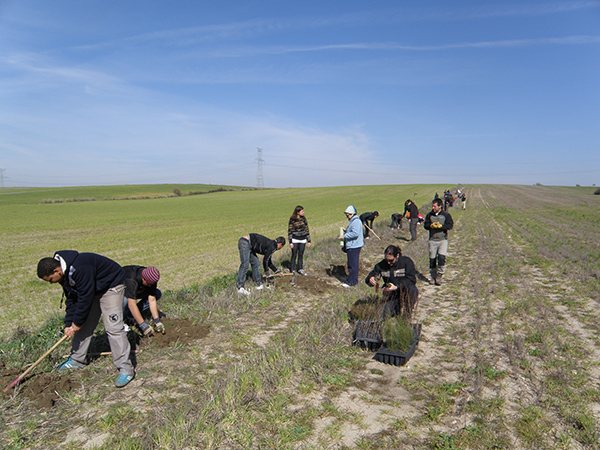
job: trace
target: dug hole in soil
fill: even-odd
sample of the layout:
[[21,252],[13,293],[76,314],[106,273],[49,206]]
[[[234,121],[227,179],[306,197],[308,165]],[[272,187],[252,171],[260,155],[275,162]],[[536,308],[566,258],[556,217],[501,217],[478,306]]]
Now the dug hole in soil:
[[[40,408],[51,408],[65,394],[80,386],[80,382],[78,372],[67,371],[63,374],[56,371],[46,372],[38,372],[34,369],[15,389],[10,389],[4,394],[4,398],[17,394],[22,394]],[[154,349],[161,349],[190,344],[207,336],[210,331],[210,325],[206,324],[194,325],[190,319],[175,319],[163,318],[163,322],[167,331],[164,335],[159,333],[149,338],[141,338],[133,332],[128,332],[128,337],[132,345],[132,350],[143,351]],[[97,358],[111,358],[111,356],[96,356],[103,352],[110,352],[110,348],[106,334],[102,333],[94,336],[90,349],[91,363]],[[0,382],[3,388],[9,385],[28,368],[19,369],[7,369],[3,364],[0,368]],[[69,351],[64,348],[55,350],[55,354],[63,355]],[[55,356],[59,361],[63,359]],[[140,358],[135,354],[135,359]]]

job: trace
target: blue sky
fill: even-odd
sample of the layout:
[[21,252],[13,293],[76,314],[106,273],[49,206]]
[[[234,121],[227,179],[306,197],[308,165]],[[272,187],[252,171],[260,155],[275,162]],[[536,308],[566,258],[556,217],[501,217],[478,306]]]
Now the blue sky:
[[257,181],[257,148],[262,148],[264,187],[291,187],[375,184],[436,183],[488,183],[600,186],[600,1],[352,1],[125,1],[0,0],[0,160],[5,186],[45,186],[162,183],[205,183],[255,186]]

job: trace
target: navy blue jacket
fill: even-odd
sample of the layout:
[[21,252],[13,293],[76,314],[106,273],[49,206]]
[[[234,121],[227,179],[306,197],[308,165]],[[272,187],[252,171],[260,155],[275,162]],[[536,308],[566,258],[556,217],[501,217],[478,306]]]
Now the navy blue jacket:
[[96,296],[101,295],[111,288],[125,283],[125,273],[121,266],[114,261],[104,256],[92,253],[80,253],[71,249],[55,252],[54,259],[61,261],[64,277],[61,283],[66,297],[66,313],[64,321],[66,328],[74,324],[81,327],[86,321]]

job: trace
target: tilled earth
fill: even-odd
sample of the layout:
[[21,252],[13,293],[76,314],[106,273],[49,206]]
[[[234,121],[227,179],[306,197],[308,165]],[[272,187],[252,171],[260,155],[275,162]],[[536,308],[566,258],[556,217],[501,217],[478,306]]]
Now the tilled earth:
[[[65,373],[51,372],[33,372],[25,377],[16,388],[19,393],[23,395],[40,408],[46,408],[54,406],[57,401],[66,394],[77,388],[81,385],[81,377],[85,375],[86,367],[78,371],[69,371]],[[190,319],[176,319],[164,318],[163,322],[168,330],[166,334],[155,334],[152,338],[140,339],[133,331],[129,331],[129,339],[132,345],[132,352],[137,355],[144,351],[149,351],[153,349],[162,349],[177,346],[186,346],[206,337],[210,331],[210,326],[206,324],[195,325]],[[104,358],[110,358],[110,349],[106,335],[102,334],[95,336],[90,348],[91,359]],[[23,371],[3,369],[0,373],[0,383],[4,386],[11,384]],[[13,395],[12,390],[3,395]]]

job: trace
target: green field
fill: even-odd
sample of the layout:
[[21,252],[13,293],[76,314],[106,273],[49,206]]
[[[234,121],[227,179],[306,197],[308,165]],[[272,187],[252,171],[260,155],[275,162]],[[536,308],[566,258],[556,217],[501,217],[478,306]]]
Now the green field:
[[[422,274],[427,275],[427,234],[419,227],[417,242],[408,242],[408,229],[389,230],[389,217],[411,196],[425,213],[434,194],[450,187],[417,185],[232,191],[200,195],[164,197],[177,187],[139,187],[139,196],[157,196],[153,199],[103,201],[99,198],[137,197],[136,188],[108,188],[94,201],[63,201],[94,197],[93,188],[55,192],[61,203],[53,203],[49,192],[2,193],[3,209],[2,321],[4,337],[0,342],[1,379],[5,385],[61,337],[60,288],[38,280],[34,272],[38,259],[64,247],[106,254],[121,263],[156,264],[163,274],[161,308],[174,323],[163,338],[145,338],[139,343],[135,378],[125,389],[114,389],[115,370],[109,357],[95,359],[84,369],[61,374],[52,368],[68,353],[66,344],[49,356],[19,388],[4,396],[0,420],[0,447],[14,449],[162,449],[410,449],[423,450],[494,449],[600,449],[600,198],[591,188],[489,185],[466,186],[468,209],[450,208],[456,227],[450,232],[447,270],[441,288],[419,277],[419,303],[412,320],[422,325],[421,341],[407,365],[397,367],[372,360],[374,353],[352,345],[354,328],[346,314],[355,302],[374,291],[361,282],[357,288],[345,289],[326,269],[346,261],[334,237],[346,220],[342,212],[352,202],[360,212],[377,209],[382,213],[374,228],[382,240],[368,239],[360,255],[362,276],[382,257],[384,247],[397,243]],[[238,264],[237,237],[253,230],[270,236],[285,235],[288,217],[298,202],[305,207],[314,244],[304,257],[309,274],[293,286],[284,278],[274,279],[269,288],[239,296],[232,285]],[[187,340],[174,329],[176,321],[191,321],[195,327],[210,327],[210,333]],[[44,391],[56,394],[56,404],[44,408],[39,401]],[[278,265],[288,257],[288,249],[275,254]],[[164,337],[182,339],[164,347],[159,345]]]
[[[0,250],[5,258],[1,267],[0,296],[4,300],[0,306],[0,322],[13,324],[0,330],[0,336],[10,334],[18,325],[28,329],[40,323],[59,307],[60,291],[37,279],[35,271],[38,259],[64,249],[103,254],[122,264],[156,265],[161,272],[161,288],[174,290],[201,284],[214,277],[236,272],[239,261],[236,239],[250,232],[260,233],[273,238],[282,235],[286,237],[289,217],[298,203],[304,206],[314,242],[337,235],[338,229],[346,223],[343,211],[350,204],[354,204],[360,213],[377,209],[385,222],[392,213],[402,211],[404,200],[411,198],[419,205],[430,201],[436,192],[442,193],[446,185],[402,185],[260,190],[237,190],[198,195],[167,196],[177,189],[184,193],[224,189],[229,187],[206,185],[150,185],[43,189],[4,189],[0,191],[2,209]],[[289,250],[285,250],[276,256],[283,258]],[[102,200],[128,198],[121,200]]]

